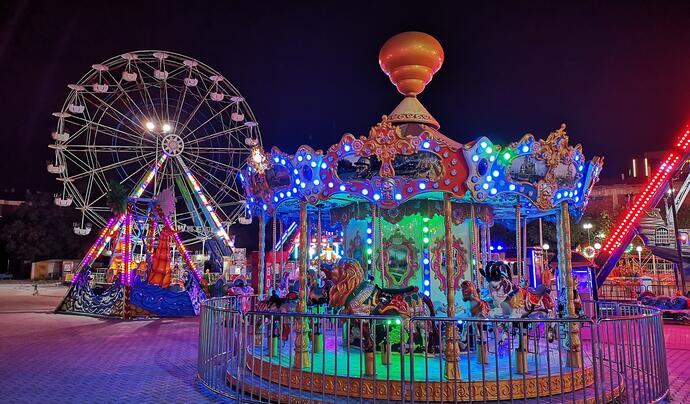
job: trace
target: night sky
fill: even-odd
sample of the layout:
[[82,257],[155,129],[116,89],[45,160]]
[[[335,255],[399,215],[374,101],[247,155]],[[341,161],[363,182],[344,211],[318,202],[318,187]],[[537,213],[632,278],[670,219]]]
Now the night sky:
[[572,141],[583,143],[585,156],[602,155],[606,157],[605,175],[617,177],[633,153],[666,148],[690,116],[690,2],[544,2],[532,1],[510,2],[351,2],[247,2],[7,1],[0,2],[0,103],[2,122],[0,167],[3,173],[0,186],[57,190],[57,181],[45,171],[45,162],[52,155],[47,147],[55,122],[50,113],[59,110],[68,91],[66,85],[77,81],[93,64],[127,51],[143,49],[171,50],[199,59],[224,74],[248,100],[260,124],[265,146],[276,145],[291,153],[302,143],[325,149],[346,132],[364,134],[402,99],[377,64],[378,49],[391,35],[408,30],[424,31],[436,37],[445,48],[445,64],[419,99],[441,124],[441,132],[462,143],[486,134],[499,144],[517,140],[527,131],[543,137],[566,121]]

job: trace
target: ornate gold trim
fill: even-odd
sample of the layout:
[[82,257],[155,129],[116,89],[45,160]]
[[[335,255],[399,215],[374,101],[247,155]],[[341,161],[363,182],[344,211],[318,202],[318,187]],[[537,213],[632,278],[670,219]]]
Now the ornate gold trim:
[[[486,394],[486,400],[504,400],[543,397],[550,389],[550,395],[573,392],[591,386],[594,382],[594,367],[588,366],[585,370],[562,375],[517,377],[512,380],[470,381],[452,381],[405,382],[405,400],[424,401],[469,401],[471,396],[473,400],[483,400]],[[303,391],[311,391],[316,393],[356,398],[384,400],[403,400],[402,381],[375,380],[371,378],[352,378],[315,373],[286,367],[258,358],[247,352],[247,369],[263,379],[286,386],[299,387]],[[257,387],[244,385],[244,391],[252,391],[252,387],[264,392],[263,396],[270,394],[272,399],[289,402],[319,402],[309,399],[294,401],[296,398]],[[618,396],[622,390],[623,385],[613,387],[610,392],[612,397]],[[228,373],[228,380],[232,383],[236,383],[235,378]],[[580,401],[588,403],[594,401],[588,398]]]

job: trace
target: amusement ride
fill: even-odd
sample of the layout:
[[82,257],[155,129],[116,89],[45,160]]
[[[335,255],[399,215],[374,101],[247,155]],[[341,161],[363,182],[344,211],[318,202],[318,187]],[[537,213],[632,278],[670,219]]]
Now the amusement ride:
[[[483,388],[489,399],[538,398],[541,384],[559,384],[556,393],[580,391],[590,385],[594,369],[591,356],[581,348],[579,323],[575,320],[559,327],[547,324],[549,319],[578,319],[582,305],[573,280],[570,235],[571,218],[580,219],[603,166],[603,158],[586,160],[580,145],[571,145],[564,124],[541,140],[530,134],[504,146],[484,136],[462,144],[440,133],[440,124],[417,98],[443,64],[444,54],[439,42],[425,33],[407,32],[395,36],[385,43],[379,54],[379,64],[404,99],[363,137],[347,134],[325,151],[302,145],[292,154],[256,145],[240,175],[249,212],[259,220],[260,251],[264,251],[266,223],[273,222],[273,240],[285,240],[282,230],[297,222],[298,266],[287,276],[275,258],[269,267],[261,255],[256,286],[262,300],[259,311],[246,313],[254,338],[239,358],[245,365],[229,366],[227,382],[251,393],[291,401],[290,386],[298,386],[299,394],[319,393],[326,398],[450,401],[469,400]],[[525,223],[541,218],[557,223],[556,265],[555,272],[542,260],[527,259]],[[509,266],[491,248],[491,228],[497,221],[514,230],[517,249],[516,265]],[[324,231],[342,234],[342,258],[334,262],[309,259],[309,239],[322,240]],[[328,322],[312,317],[318,301],[327,301]],[[489,346],[507,343],[516,356],[507,360]],[[405,392],[404,382],[424,381],[419,390]],[[285,319],[288,313],[305,313],[305,317]],[[427,355],[427,360],[414,359],[409,353]],[[381,371],[388,375],[385,381],[375,382]],[[541,330],[531,327],[539,321],[548,325]],[[280,290],[286,275],[292,285]],[[464,324],[454,318],[477,319]],[[485,387],[477,377],[491,379]],[[337,363],[347,363],[347,370],[338,369]],[[468,363],[459,363],[464,351]],[[318,258],[323,244],[316,244]]]
[[[258,125],[247,102],[232,84],[216,70],[192,58],[168,51],[135,51],[116,56],[93,66],[77,83],[68,85],[70,91],[61,110],[53,114],[58,119],[50,147],[56,154],[47,167],[62,185],[62,192],[54,196],[57,206],[77,208],[81,220],[73,226],[76,234],[88,235],[95,226],[99,232],[96,241],[74,271],[71,288],[57,311],[120,317],[195,315],[208,290],[202,275],[206,261],[215,272],[222,272],[226,261],[233,256],[234,242],[228,228],[235,223],[248,223],[239,173],[252,149],[262,143]],[[105,271],[105,277],[95,280],[98,267]]]

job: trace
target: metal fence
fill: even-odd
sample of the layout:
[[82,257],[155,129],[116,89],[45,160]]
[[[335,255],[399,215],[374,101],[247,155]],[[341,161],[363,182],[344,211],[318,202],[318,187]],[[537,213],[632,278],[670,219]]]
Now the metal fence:
[[244,402],[499,402],[653,402],[668,396],[668,381],[661,316],[657,310],[643,306],[618,303],[585,303],[583,319],[495,319],[415,317],[406,321],[398,317],[347,316],[330,314],[269,313],[254,311],[250,299],[217,298],[204,302],[201,311],[198,374],[200,381],[208,388],[231,399]]
[[[637,301],[642,292],[649,292],[659,296],[675,296],[679,289],[675,285],[667,284],[642,284],[638,282],[610,283],[607,283],[602,284],[598,291],[600,299],[616,301]],[[686,285],[686,291],[690,290]]]

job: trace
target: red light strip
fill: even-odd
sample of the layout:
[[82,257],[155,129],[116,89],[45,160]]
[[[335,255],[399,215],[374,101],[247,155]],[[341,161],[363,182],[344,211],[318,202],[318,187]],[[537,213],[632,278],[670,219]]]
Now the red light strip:
[[633,204],[621,221],[617,225],[611,233],[608,239],[602,249],[607,252],[611,253],[621,246],[622,241],[629,233],[640,217],[650,206],[650,201],[654,201],[658,195],[658,191],[665,185],[669,178],[676,170],[682,155],[685,155],[690,144],[690,130],[686,130],[675,145],[675,150],[669,153],[664,162],[649,181],[643,192],[635,198]]

